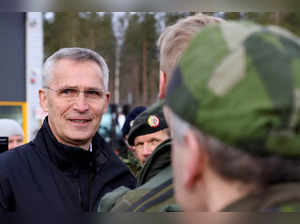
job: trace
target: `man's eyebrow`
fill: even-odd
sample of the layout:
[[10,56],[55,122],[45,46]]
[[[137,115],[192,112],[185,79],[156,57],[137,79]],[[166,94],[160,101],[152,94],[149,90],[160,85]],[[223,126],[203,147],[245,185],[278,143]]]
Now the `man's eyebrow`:
[[100,88],[94,87],[89,87],[84,89],[89,90],[93,90],[101,91],[105,90]]
[[150,141],[155,140],[161,140],[161,138],[157,137],[152,137],[150,140]]
[[60,86],[59,89],[73,88],[77,88],[79,87],[68,85],[62,85],[64,86]]
[[[80,89],[80,87],[76,86],[68,85],[64,85],[58,88],[60,89],[64,89],[69,88],[76,89]],[[105,90],[97,87],[85,87],[84,90],[99,90],[97,91]]]

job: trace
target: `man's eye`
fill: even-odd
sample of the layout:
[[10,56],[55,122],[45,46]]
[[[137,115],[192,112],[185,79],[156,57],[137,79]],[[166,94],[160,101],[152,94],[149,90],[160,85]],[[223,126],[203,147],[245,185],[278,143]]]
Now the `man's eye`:
[[101,92],[96,90],[89,90],[85,93],[89,96],[95,96],[100,97],[101,96]]
[[139,143],[134,146],[137,147],[137,148],[142,146],[144,144],[141,143]]
[[157,143],[158,142],[160,141],[157,139],[152,139],[151,142],[153,144]]
[[61,95],[74,95],[78,92],[74,89],[62,89],[60,92]]

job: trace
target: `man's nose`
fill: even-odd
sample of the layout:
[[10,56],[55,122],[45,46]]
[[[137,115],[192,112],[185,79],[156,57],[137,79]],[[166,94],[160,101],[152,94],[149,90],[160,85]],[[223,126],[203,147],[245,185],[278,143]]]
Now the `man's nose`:
[[77,111],[82,113],[87,111],[88,109],[89,111],[89,105],[87,101],[87,99],[84,94],[85,93],[80,93],[76,99],[74,101],[73,108]]
[[152,146],[149,144],[144,144],[143,154],[146,156],[147,156],[151,155],[153,150],[152,151]]

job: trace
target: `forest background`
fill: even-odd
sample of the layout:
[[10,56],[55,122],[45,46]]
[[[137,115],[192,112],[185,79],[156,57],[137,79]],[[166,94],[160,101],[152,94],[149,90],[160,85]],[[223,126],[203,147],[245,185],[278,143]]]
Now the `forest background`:
[[[46,58],[60,48],[67,47],[84,47],[92,49],[101,54],[107,61],[110,71],[110,83],[109,87],[111,94],[111,102],[120,105],[128,105],[130,106],[143,105],[147,106],[153,103],[157,98],[159,82],[159,52],[156,43],[159,36],[166,26],[173,24],[179,19],[194,14],[195,12],[104,12],[65,12],[61,13],[47,12],[44,15],[44,54]],[[295,12],[202,12],[204,13],[220,17],[229,20],[247,20],[254,21],[261,24],[269,24],[278,25],[287,29],[299,37],[300,33],[300,14]]]

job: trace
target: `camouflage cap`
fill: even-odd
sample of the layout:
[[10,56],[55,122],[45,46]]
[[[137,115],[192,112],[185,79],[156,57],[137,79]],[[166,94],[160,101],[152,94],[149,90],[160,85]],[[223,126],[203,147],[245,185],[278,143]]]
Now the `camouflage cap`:
[[161,101],[160,101],[150,107],[146,110],[136,117],[128,135],[128,142],[130,145],[134,145],[134,139],[138,136],[144,135],[152,133],[168,128],[162,109],[163,102]]
[[225,143],[258,156],[267,156],[274,155],[291,158],[300,158],[300,44],[299,39],[283,29],[273,26],[261,26],[248,22],[229,22],[205,27],[189,45],[175,70],[167,92],[166,105],[178,116],[206,134],[217,138]]

